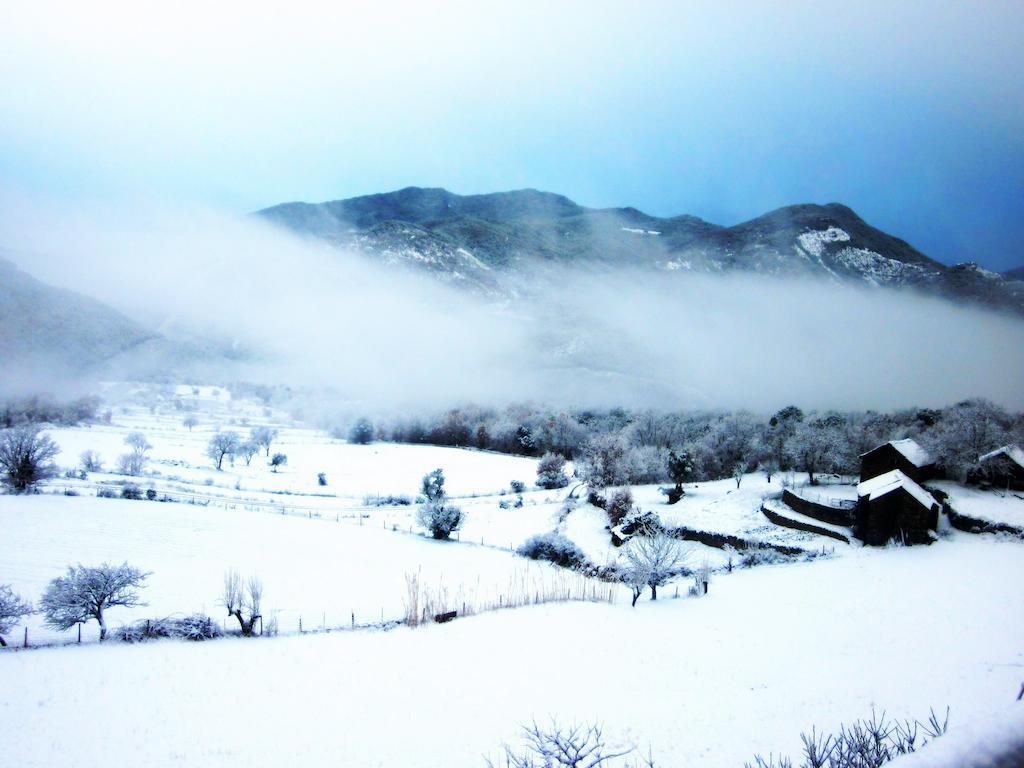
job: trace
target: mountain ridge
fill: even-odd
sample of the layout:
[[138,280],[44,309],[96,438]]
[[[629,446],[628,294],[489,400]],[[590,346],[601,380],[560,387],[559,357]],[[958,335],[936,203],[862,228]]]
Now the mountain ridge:
[[588,208],[561,194],[530,189],[462,196],[441,188],[407,187],[399,190],[319,203],[289,202],[256,211],[255,216],[292,232],[363,252],[388,264],[403,264],[424,270],[445,281],[494,294],[507,294],[508,276],[527,263],[577,264],[587,262],[636,266],[676,273],[753,273],[768,276],[817,276],[841,282],[907,289],[1024,314],[1024,286],[970,262],[949,266],[928,257],[904,240],[871,226],[850,207],[840,203],[786,205],[734,226],[719,225],[688,214],[666,217],[653,216],[633,207]]

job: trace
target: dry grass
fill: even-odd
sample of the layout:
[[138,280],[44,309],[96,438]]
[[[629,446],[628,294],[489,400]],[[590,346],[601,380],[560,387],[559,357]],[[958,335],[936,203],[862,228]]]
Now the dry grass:
[[406,572],[405,623],[413,627],[432,622],[439,616],[453,611],[458,616],[469,616],[484,612],[546,603],[578,601],[614,603],[618,586],[590,578],[578,573],[552,569],[537,565],[526,565],[511,574],[505,583],[496,584],[489,588],[482,586],[479,579],[474,586],[459,585],[457,589],[452,590],[440,580],[436,587],[423,583],[420,571]]

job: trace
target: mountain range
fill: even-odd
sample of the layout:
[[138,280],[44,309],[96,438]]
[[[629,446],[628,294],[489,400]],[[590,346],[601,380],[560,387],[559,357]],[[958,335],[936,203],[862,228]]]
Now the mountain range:
[[494,294],[507,294],[521,269],[546,264],[583,265],[589,263],[633,266],[677,275],[747,273],[769,276],[816,276],[839,282],[904,289],[1024,313],[1024,267],[1002,275],[969,262],[948,266],[928,257],[904,241],[869,225],[849,207],[838,203],[790,205],[728,228],[693,216],[655,217],[631,207],[596,209],[582,206],[561,195],[529,189],[499,193],[463,196],[438,188],[409,187],[398,191],[320,203],[289,202],[258,211],[255,215],[291,231],[364,253],[385,263],[411,265],[447,282]]

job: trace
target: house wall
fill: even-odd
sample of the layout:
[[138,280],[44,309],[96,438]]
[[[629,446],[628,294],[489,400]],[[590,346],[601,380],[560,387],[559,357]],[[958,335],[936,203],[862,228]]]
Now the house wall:
[[931,543],[932,539],[928,532],[937,529],[938,503],[934,504],[930,509],[924,507],[905,489],[899,488],[872,501],[864,496],[858,503],[855,533],[865,544],[877,546],[886,545],[892,538],[902,538],[907,544],[922,544]]

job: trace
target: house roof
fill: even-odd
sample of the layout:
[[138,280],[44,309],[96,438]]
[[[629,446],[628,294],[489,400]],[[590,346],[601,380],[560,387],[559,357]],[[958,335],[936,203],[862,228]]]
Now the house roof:
[[906,458],[910,463],[919,468],[935,463],[929,453],[913,439],[909,438],[898,440],[893,440],[876,447],[860,456],[865,456],[878,450],[886,445],[890,445]]
[[872,501],[902,487],[923,506],[930,508],[937,503],[934,497],[900,470],[896,469],[862,482],[857,487],[857,494],[859,498],[866,496]]
[[1001,455],[1005,456],[1018,465],[1024,468],[1024,450],[1019,446],[1015,444],[1011,444],[1002,447],[983,455],[979,458],[979,462],[984,462]]

